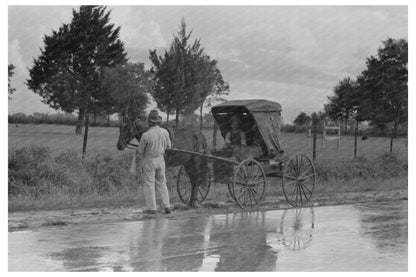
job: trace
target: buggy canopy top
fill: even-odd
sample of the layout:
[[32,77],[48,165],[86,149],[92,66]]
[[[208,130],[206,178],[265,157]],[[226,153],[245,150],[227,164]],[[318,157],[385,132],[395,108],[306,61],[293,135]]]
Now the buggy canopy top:
[[280,134],[281,111],[282,109],[279,103],[266,100],[257,99],[255,100],[233,100],[215,106],[211,109],[213,116],[219,127],[222,135],[225,139],[227,132],[231,130],[230,121],[232,116],[237,115],[241,121],[240,127],[246,135],[248,145],[251,145],[254,137],[256,133],[260,133],[263,140],[269,151],[272,149],[280,151],[281,147],[278,138]]

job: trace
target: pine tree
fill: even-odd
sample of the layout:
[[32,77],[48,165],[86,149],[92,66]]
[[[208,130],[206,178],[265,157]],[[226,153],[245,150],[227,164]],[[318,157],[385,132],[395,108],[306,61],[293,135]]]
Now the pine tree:
[[154,75],[155,88],[152,94],[160,109],[168,114],[174,113],[176,117],[176,125],[178,127],[179,115],[192,113],[199,108],[202,110],[202,106],[204,102],[209,95],[219,95],[229,90],[228,84],[223,81],[221,73],[217,67],[217,62],[204,53],[204,49],[201,47],[200,40],[196,39],[191,45],[189,41],[192,33],[186,31],[186,24],[184,19],[182,19],[180,28],[173,40],[168,51],[165,51],[164,56],[158,56],[156,50],[150,51],[150,59],[153,64],[151,71]]
[[[57,31],[53,31],[51,35],[44,35],[44,46],[39,57],[33,61],[33,65],[29,71],[30,77],[27,81],[28,87],[43,98],[43,102],[55,109],[60,109],[66,112],[78,111],[80,124],[85,116],[85,127],[83,147],[83,157],[85,154],[88,135],[89,113],[104,111],[103,101],[107,96],[100,89],[100,84],[103,77],[104,67],[113,67],[126,61],[126,55],[123,44],[119,38],[120,27],[114,28],[114,24],[110,23],[110,11],[106,11],[106,7],[100,6],[81,6],[78,12],[73,10],[72,19],[69,24],[63,24]],[[79,123],[76,129],[77,134],[81,132]]]

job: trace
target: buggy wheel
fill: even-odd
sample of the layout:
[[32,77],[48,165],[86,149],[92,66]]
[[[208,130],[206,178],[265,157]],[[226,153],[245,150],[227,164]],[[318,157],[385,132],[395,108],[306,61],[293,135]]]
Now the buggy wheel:
[[[192,191],[192,186],[191,181],[183,165],[181,167],[178,172],[177,181],[177,190],[180,200],[185,204],[190,204],[191,195]],[[212,178],[208,176],[209,179],[206,186],[200,184],[198,191],[197,199],[198,203],[202,203],[206,198],[209,192],[210,187]]]
[[302,206],[310,201],[314,188],[316,181],[316,173],[315,168],[311,159],[307,155],[303,154],[296,154],[289,159],[285,165],[282,176],[282,186],[284,195],[287,201],[291,206],[296,207]]
[[263,199],[265,190],[266,178],[264,171],[260,163],[253,159],[249,158],[242,161],[236,168],[234,172],[234,178],[233,183],[232,194],[235,200],[240,207],[244,209],[255,208],[259,206]]

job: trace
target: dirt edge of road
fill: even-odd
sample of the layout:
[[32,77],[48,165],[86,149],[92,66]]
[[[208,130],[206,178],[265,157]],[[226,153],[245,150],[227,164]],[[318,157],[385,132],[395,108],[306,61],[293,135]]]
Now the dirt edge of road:
[[[154,215],[147,215],[142,213],[139,207],[128,207],[85,209],[74,209],[51,211],[8,212],[8,228],[9,232],[21,230],[32,230],[40,228],[46,228],[84,224],[113,223],[131,221],[140,221],[160,218],[181,219],[179,218],[201,217],[216,214],[239,213],[244,212],[231,201],[226,203],[220,202],[206,201],[201,208],[195,209],[190,209],[184,205],[176,202],[172,206],[173,212],[170,214],[159,213]],[[355,204],[362,203],[404,200],[408,200],[408,191],[403,189],[398,190],[370,192],[352,192],[333,195],[315,195],[309,205],[313,207],[333,205]],[[260,211],[286,209],[290,207],[283,198],[266,198],[261,206],[253,211]]]

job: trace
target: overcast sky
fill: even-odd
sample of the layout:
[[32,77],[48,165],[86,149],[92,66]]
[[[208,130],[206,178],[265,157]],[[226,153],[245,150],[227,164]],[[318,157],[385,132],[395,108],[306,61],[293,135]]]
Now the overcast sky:
[[[183,16],[186,20],[188,28],[193,30],[193,38],[201,38],[202,45],[210,56],[218,60],[218,66],[231,89],[228,99],[252,99],[261,98],[279,102],[283,108],[283,116],[286,123],[293,121],[294,117],[302,111],[309,113],[323,109],[323,105],[339,80],[348,76],[355,78],[365,67],[365,59],[376,52],[386,38],[408,38],[407,6],[204,6],[108,6],[112,10],[111,21],[117,26],[121,26],[121,39],[125,45],[130,60],[143,62],[149,67],[149,49],[159,48],[159,53],[170,44]],[[9,101],[9,113],[55,112],[40,102],[40,98],[28,89],[24,83],[28,76],[27,68],[32,66],[33,58],[38,56],[43,45],[43,35],[59,28],[60,24],[70,22],[73,6],[9,6],[9,21],[8,52],[9,62],[16,66],[16,73],[11,82],[16,89],[12,101]]]

